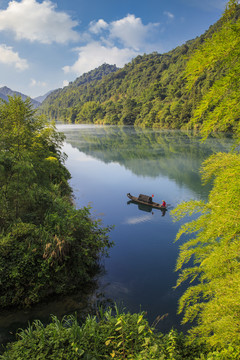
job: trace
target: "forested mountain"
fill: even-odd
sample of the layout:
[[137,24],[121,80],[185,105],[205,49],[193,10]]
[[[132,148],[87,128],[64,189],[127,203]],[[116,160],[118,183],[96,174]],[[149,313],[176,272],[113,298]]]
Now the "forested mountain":
[[[52,92],[43,102],[41,107],[41,111],[45,113],[52,119],[59,119],[66,120],[71,122],[75,122],[77,109],[76,108],[80,101],[81,94],[87,92],[85,89],[92,88],[98,84],[105,77],[109,74],[116,72],[119,69],[114,65],[103,64],[99,67],[77,78],[74,82],[70,82],[69,85],[63,88],[64,89],[60,88]],[[81,101],[82,106],[85,101],[89,101],[87,98]]]
[[[15,96],[20,96],[23,101],[25,101],[28,97],[28,96],[16,91],[14,91],[9,88],[5,86],[0,88],[0,98],[8,101],[8,96],[12,96],[17,95]],[[40,102],[34,99],[31,99],[31,102],[34,108],[37,108],[40,104]]]
[[[80,123],[94,123],[136,125],[141,126],[172,128],[182,128],[189,122],[194,110],[201,100],[204,93],[211,87],[215,80],[224,75],[225,69],[214,66],[200,77],[190,91],[186,88],[185,71],[188,60],[195,50],[201,47],[205,40],[209,38],[220,29],[223,23],[223,18],[210,27],[206,33],[195,39],[191,40],[169,52],[164,54],[154,52],[148,55],[138,56],[121,69],[114,69],[106,64],[80,77],[68,86],[52,93],[43,103],[41,110],[51,119]],[[240,11],[239,7],[232,16],[235,20],[239,17]],[[110,74],[106,71],[102,74],[104,69],[112,69]],[[97,76],[100,71],[101,76]]]

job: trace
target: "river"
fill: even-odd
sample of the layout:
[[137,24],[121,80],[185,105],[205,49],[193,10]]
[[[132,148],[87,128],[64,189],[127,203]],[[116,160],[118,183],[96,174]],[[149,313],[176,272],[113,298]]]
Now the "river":
[[[2,312],[0,316],[0,327],[3,341],[8,334],[20,326],[25,327],[28,321],[38,318],[45,320],[52,314],[62,316],[66,313],[83,310],[90,298],[93,306],[102,302],[116,304],[131,312],[146,311],[150,324],[159,316],[165,318],[157,325],[160,331],[168,331],[173,327],[181,329],[181,316],[177,315],[177,302],[185,287],[174,289],[177,277],[175,267],[180,245],[184,238],[175,244],[174,239],[183,221],[174,223],[170,211],[183,201],[199,199],[207,200],[210,185],[202,187],[199,169],[203,161],[212,153],[229,151],[232,145],[231,137],[220,135],[201,143],[199,137],[179,131],[167,131],[126,127],[85,125],[58,125],[58,130],[67,136],[62,149],[67,155],[66,165],[72,176],[70,183],[73,189],[76,207],[91,206],[92,217],[102,219],[103,225],[114,225],[109,238],[116,244],[110,249],[109,257],[102,259],[102,272],[97,276],[94,290],[83,295],[82,293],[38,305],[31,310]],[[158,210],[143,208],[130,202],[126,194],[130,192],[134,196],[141,194],[153,195],[153,200],[157,202],[167,201],[168,209],[165,214]]]

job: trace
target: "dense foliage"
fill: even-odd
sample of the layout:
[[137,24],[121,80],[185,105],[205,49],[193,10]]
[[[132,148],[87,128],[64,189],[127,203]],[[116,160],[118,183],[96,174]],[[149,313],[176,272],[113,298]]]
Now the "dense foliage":
[[75,359],[91,360],[110,359],[123,360],[123,359],[146,360],[154,359],[156,360],[207,359],[206,355],[207,351],[206,347],[195,342],[191,345],[187,343],[183,335],[173,330],[164,336],[160,334],[155,333],[146,320],[143,313],[138,314],[120,313],[113,315],[111,309],[104,312],[100,311],[98,315],[93,317],[88,316],[85,322],[80,326],[74,316],[65,317],[61,322],[54,316],[51,323],[44,328],[42,322],[36,321],[27,329],[18,332],[18,341],[8,345],[7,349],[0,359],[10,360],[21,359],[28,360],[36,358],[40,360],[43,359],[56,359],[60,360]]
[[39,301],[51,294],[65,293],[73,290],[90,279],[91,274],[96,265],[97,258],[109,245],[107,234],[108,229],[102,228],[97,220],[90,219],[90,208],[75,209],[71,201],[71,190],[67,181],[71,177],[64,165],[64,156],[60,151],[63,138],[53,126],[47,125],[43,118],[36,116],[29,100],[23,101],[18,97],[9,98],[9,102],[3,101],[0,106],[0,227],[0,307],[5,307],[13,305],[21,305],[25,306]]
[[[230,33],[225,33],[226,28],[222,19],[215,24],[203,35],[180,46],[165,54],[154,53],[137,57],[120,69],[115,68],[113,72],[104,76],[100,80],[96,80],[96,73],[102,74],[102,69],[110,65],[104,65],[94,70],[95,75],[92,81],[92,72],[85,74],[77,79],[67,87],[51,94],[43,103],[41,110],[51,119],[79,123],[94,123],[135,125],[145,127],[178,128],[186,127],[203,96],[212,86],[217,79],[221,87],[221,79],[226,74],[230,75],[228,67],[231,63],[227,63],[223,66],[219,66],[219,62],[213,61],[208,68],[198,79],[189,90],[186,86],[186,67],[189,59],[195,50],[200,48],[205,42],[209,43],[212,37],[221,37],[223,33],[226,39]],[[236,8],[230,16],[234,23],[239,18],[240,8]],[[229,49],[234,53],[233,63],[237,58],[237,51]],[[235,50],[237,45],[237,33],[235,44]]]
[[[162,82],[149,82],[152,86],[140,88],[151,74],[149,61],[159,60],[159,64],[170,55],[151,54],[136,58],[123,69],[105,77],[91,89],[91,82],[86,84],[73,117],[63,116],[71,122],[84,115],[86,120],[94,113],[91,121],[130,123],[136,118],[136,123],[146,126],[156,124],[168,126],[180,126],[191,118],[190,126],[198,127],[205,138],[217,130],[232,130],[236,136],[236,149],[230,153],[220,153],[213,155],[202,164],[202,177],[204,182],[212,181],[212,188],[207,201],[192,201],[179,205],[172,213],[177,220],[187,215],[194,215],[194,219],[180,228],[177,239],[186,233],[191,238],[181,246],[177,266],[180,273],[177,286],[188,279],[190,284],[179,302],[179,312],[184,312],[183,322],[194,321],[188,338],[172,330],[167,335],[156,334],[141,314],[117,314],[113,317],[110,310],[97,317],[90,317],[80,326],[74,317],[65,318],[62,322],[53,317],[52,323],[45,327],[38,320],[26,330],[18,333],[18,341],[9,345],[1,359],[30,359],[34,358],[63,359],[157,359],[179,359],[223,360],[240,358],[240,290],[239,286],[240,268],[240,214],[239,209],[240,187],[240,157],[237,146],[240,140],[239,123],[239,47],[240,31],[238,13],[238,0],[230,0],[223,16],[210,34],[199,48],[190,42],[187,49],[177,48],[191,56],[187,66],[178,67],[180,58],[185,65],[185,56],[178,57],[159,73]],[[31,177],[31,156],[25,153],[25,144],[21,147],[23,138],[17,124],[9,140],[6,131],[5,148],[1,146],[1,184],[6,184],[1,193],[1,224],[7,224],[2,233],[3,256],[7,255],[0,268],[4,267],[11,257],[17,261],[16,255],[12,254],[13,244],[16,238],[18,250],[26,237],[30,256],[28,266],[32,266],[33,254],[37,253],[34,236],[39,239],[39,232],[54,229],[49,253],[48,243],[44,243],[45,233],[41,238],[42,250],[40,264],[49,264],[62,276],[65,268],[57,260],[62,253],[69,255],[63,246],[70,231],[65,232],[64,243],[57,230],[65,229],[61,209],[66,209],[66,204],[63,199],[69,191],[66,182],[59,182],[58,176],[66,178],[68,174],[62,175],[62,167],[55,173],[52,168],[46,169],[48,185],[54,187],[52,205],[54,216],[38,213],[36,219],[44,219],[44,226],[39,227],[37,221],[26,222],[30,213],[20,180],[23,167]],[[6,269],[8,280],[22,285],[19,270],[12,272]],[[48,157],[55,157],[59,161],[55,137],[54,148],[49,149]],[[38,199],[38,195],[31,186],[31,180],[26,178],[32,199]],[[140,77],[140,71],[144,63],[149,65]],[[143,108],[146,112],[144,121],[140,121]],[[20,262],[27,260],[24,249]],[[14,119],[15,111],[8,115],[8,120]],[[15,146],[11,149],[11,142],[16,136]],[[55,199],[60,204],[65,205],[55,208]],[[91,93],[100,97],[96,101],[92,98]],[[124,80],[128,66],[132,72],[127,72],[127,81]],[[137,68],[136,77],[129,77]],[[162,87],[164,78],[168,86]],[[115,85],[117,90],[110,95]],[[31,144],[39,143],[34,138]],[[90,222],[87,214],[87,229]],[[108,105],[112,111],[105,111]],[[63,115],[60,107],[58,115]],[[177,117],[172,117],[175,109]],[[55,215],[59,222],[54,223]],[[71,229],[75,235],[75,226]],[[22,114],[21,107],[17,111]]]
[[239,90],[240,86],[240,18],[232,20],[232,14],[236,15],[238,6],[235,0],[229,2],[229,6],[226,10],[221,20],[222,25],[220,30],[214,33],[212,37],[207,39],[196,51],[187,64],[186,72],[187,82],[187,86],[190,91],[199,81],[217,68],[222,74],[221,77],[215,77],[210,88],[204,92],[202,99],[194,111],[191,123],[200,129],[205,139],[211,132],[218,131],[232,131],[240,138],[240,109],[239,105],[240,99],[240,94]]
[[[173,211],[173,215],[178,219],[187,215],[200,214],[195,220],[184,225],[178,233],[177,239],[184,233],[193,235],[188,242],[181,246],[176,270],[181,270],[177,286],[187,279],[191,280],[190,285],[180,300],[179,307],[179,312],[184,312],[183,322],[195,320],[195,324],[190,331],[192,338],[196,336],[211,345],[217,346],[225,350],[230,346],[235,349],[237,356],[231,358],[240,358],[240,324],[239,320],[240,310],[239,286],[240,270],[239,256],[240,252],[240,214],[239,210],[240,188],[240,156],[237,148],[231,153],[226,154],[220,153],[212,156],[203,163],[202,171],[203,181],[213,181],[213,186],[207,202],[195,201],[181,204]],[[231,0],[223,17],[224,28],[209,41],[204,44],[201,49],[194,54],[189,64],[188,74],[189,86],[193,85],[203,73],[207,71],[213,62],[217,63],[219,68],[227,67],[226,74],[220,81],[216,80],[210,90],[206,92],[194,115],[193,122],[201,121],[197,123],[205,138],[215,130],[233,129],[236,136],[236,145],[240,142],[239,129],[239,102],[240,69],[239,65],[240,37],[240,20],[233,24],[229,16],[237,6],[237,1]],[[195,68],[195,74],[190,70]]]
[[[197,219],[184,225],[179,233],[178,238],[184,233],[196,234],[189,241],[182,245],[177,265],[177,270],[182,269],[178,282],[178,286],[188,278],[193,282],[182,297],[180,301],[179,311],[184,310],[185,315],[183,321],[193,320],[198,316],[198,324],[192,328],[191,333],[199,336],[214,345],[220,345],[224,346],[230,343],[240,348],[239,326],[240,328],[239,315],[240,310],[239,285],[240,268],[239,257],[240,246],[239,239],[240,228],[239,205],[240,191],[239,182],[240,160],[238,154],[220,154],[214,155],[204,162],[203,170],[203,179],[210,180],[213,176],[215,180],[207,203],[200,201],[195,201],[182,204],[173,212],[178,219],[187,214],[202,213]],[[194,265],[187,267],[183,266],[189,261],[194,256]],[[193,281],[197,278],[198,282]]]

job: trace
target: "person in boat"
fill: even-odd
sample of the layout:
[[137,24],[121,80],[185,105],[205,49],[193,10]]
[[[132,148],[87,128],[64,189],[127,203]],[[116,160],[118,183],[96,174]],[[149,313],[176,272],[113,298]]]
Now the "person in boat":
[[161,205],[162,207],[166,207],[166,203],[165,200],[162,200],[162,204]]

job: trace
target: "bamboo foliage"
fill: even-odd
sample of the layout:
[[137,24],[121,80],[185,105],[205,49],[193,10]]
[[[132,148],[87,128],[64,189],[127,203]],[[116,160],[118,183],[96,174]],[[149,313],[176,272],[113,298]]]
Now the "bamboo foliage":
[[187,64],[185,75],[187,79],[187,86],[190,91],[203,75],[211,71],[218,71],[221,75],[216,76],[209,90],[205,92],[201,101],[194,111],[190,124],[198,126],[200,129],[204,138],[211,134],[211,132],[233,130],[239,135],[240,131],[240,125],[239,121],[240,115],[240,110],[239,106],[240,98],[240,94],[239,90],[240,84],[240,18],[233,23],[229,16],[234,12],[237,7],[237,1],[230,1],[222,18],[222,26],[220,30],[214,33],[212,37],[207,39],[194,53]]
[[[208,201],[205,205],[201,204],[202,211],[198,218],[182,226],[177,236],[177,240],[184,234],[191,235],[190,239],[180,247],[180,252],[176,268],[180,273],[177,283],[177,287],[188,279],[191,283],[179,302],[179,313],[184,312],[183,323],[198,319],[197,325],[192,328],[190,332],[193,336],[198,336],[214,345],[224,346],[229,343],[240,344],[239,330],[240,300],[239,293],[240,287],[239,283],[240,269],[240,209],[239,205],[240,193],[239,179],[240,167],[239,155],[235,153],[231,154],[218,153],[206,160],[202,168],[202,177],[205,182],[214,178],[213,187],[209,195]],[[199,209],[199,202],[180,204],[176,209],[172,211],[172,215],[177,219],[194,213],[194,206],[197,213]],[[186,267],[191,258],[192,266]]]
[[203,163],[201,171],[203,184],[212,181],[212,187],[207,202],[190,202],[179,205],[172,213],[174,218],[178,220],[186,215],[195,216],[193,220],[182,226],[176,238],[177,241],[184,233],[190,237],[180,248],[180,252],[176,268],[180,273],[177,283],[178,287],[183,281],[190,280],[190,285],[179,301],[179,312],[184,312],[183,323],[196,319],[196,325],[189,331],[193,339],[196,335],[209,343],[223,348],[229,345],[239,349],[240,345],[240,282],[240,208],[239,204],[240,194],[240,156],[238,151],[236,150],[240,140],[240,110],[239,106],[240,64],[240,19],[233,23],[230,16],[234,13],[238,5],[238,1],[230,0],[222,17],[222,28],[203,44],[201,48],[194,53],[188,64],[186,74],[189,90],[193,87],[202,75],[207,73],[210,69],[218,67],[225,74],[220,78],[216,78],[211,87],[204,95],[190,123],[198,125],[204,138],[208,137],[212,132],[233,129],[236,139],[236,148],[229,153],[218,153],[213,155]]

